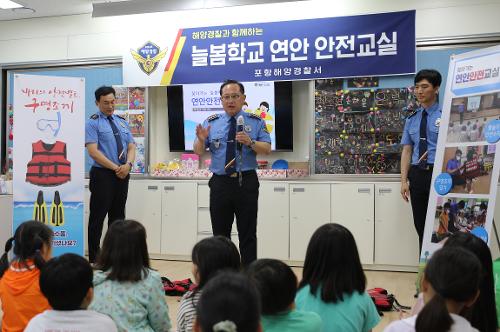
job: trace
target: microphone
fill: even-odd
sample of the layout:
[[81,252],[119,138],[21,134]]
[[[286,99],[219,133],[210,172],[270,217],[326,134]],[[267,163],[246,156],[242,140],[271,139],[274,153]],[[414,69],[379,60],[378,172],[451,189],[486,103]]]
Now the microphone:
[[[243,132],[244,130],[244,119],[242,115],[239,115],[237,119],[237,132]],[[237,143],[237,149],[238,151],[242,151],[242,143],[238,142]]]

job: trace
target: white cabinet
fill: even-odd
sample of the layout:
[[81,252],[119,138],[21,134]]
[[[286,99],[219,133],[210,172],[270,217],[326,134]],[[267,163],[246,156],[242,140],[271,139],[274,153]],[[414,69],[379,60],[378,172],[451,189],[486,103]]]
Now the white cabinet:
[[161,254],[174,255],[190,256],[193,247],[197,240],[197,196],[198,184],[195,182],[161,182],[162,198],[162,218],[161,241]]
[[374,263],[385,265],[414,266],[418,266],[418,237],[413,224],[412,213],[410,204],[403,201],[400,194],[400,183],[376,183],[375,188],[375,258]]
[[373,264],[374,232],[374,184],[352,183],[335,183],[331,185],[331,208],[332,222],[340,224],[348,228],[355,238],[360,258],[362,264]]
[[137,181],[130,181],[129,186],[126,208],[126,218],[136,220],[143,224],[146,230],[148,249],[149,253],[160,254],[161,252],[162,226],[162,215],[161,204],[162,202],[161,183],[158,181],[135,180]]
[[84,236],[84,251],[87,252],[88,250],[88,223],[89,214],[90,206],[89,208],[90,200],[89,180],[85,178],[84,184],[84,230],[83,228]]
[[289,260],[296,261],[304,261],[306,250],[311,236],[318,227],[326,223],[330,223],[330,184],[302,183],[304,184],[290,184],[290,256]]
[[[208,237],[213,236],[210,213],[209,207],[209,203],[210,189],[208,184],[198,184],[198,207],[197,212],[198,216],[197,223],[197,240],[200,241],[200,240]],[[231,235],[231,239],[235,244],[237,248],[239,246],[239,242],[236,223],[236,219],[233,220]]]
[[13,211],[13,195],[2,194],[0,197],[0,215],[2,216],[0,219],[0,248],[2,248],[2,256],[3,254],[3,249],[7,240],[12,236]]
[[289,187],[287,183],[281,182],[260,182],[258,208],[257,231],[258,258],[271,258],[285,260],[289,260]]

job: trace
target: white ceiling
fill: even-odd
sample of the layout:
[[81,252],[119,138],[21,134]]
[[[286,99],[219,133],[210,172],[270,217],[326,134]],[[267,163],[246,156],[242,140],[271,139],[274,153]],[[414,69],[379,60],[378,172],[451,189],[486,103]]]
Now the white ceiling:
[[103,1],[105,0],[98,1],[94,0],[12,0],[28,8],[32,8],[36,11],[33,13],[22,10],[0,9],[0,21],[22,19],[40,17],[57,16],[81,14],[88,13],[92,13],[92,3],[113,2],[122,0]]
[[[92,13],[93,9],[92,4],[99,4],[97,9],[97,17],[113,15],[109,13],[115,13],[115,15],[122,15],[138,13],[143,13],[159,11],[182,10],[205,8],[210,8],[256,4],[295,1],[304,1],[302,0],[12,0],[28,8],[35,10],[34,12],[24,9],[0,9],[0,21],[3,21],[43,17],[73,15],[79,14]],[[123,4],[116,4],[119,2],[123,2]]]

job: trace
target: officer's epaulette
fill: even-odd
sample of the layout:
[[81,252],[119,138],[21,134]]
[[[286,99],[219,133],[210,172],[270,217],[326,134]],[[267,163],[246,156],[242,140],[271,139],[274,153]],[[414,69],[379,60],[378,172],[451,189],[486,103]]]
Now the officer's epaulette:
[[215,114],[211,115],[209,117],[208,116],[206,120],[209,122],[219,118],[219,114]]
[[125,121],[127,120],[124,115],[119,114],[115,114],[115,115]]
[[262,118],[260,117],[261,116],[253,113],[247,113],[249,116],[257,119],[262,120]]
[[416,114],[417,114],[418,110],[415,110],[411,112],[407,117],[407,119],[411,118],[412,117]]
[[90,116],[90,119],[95,120],[99,118],[99,115],[98,114],[94,114]]

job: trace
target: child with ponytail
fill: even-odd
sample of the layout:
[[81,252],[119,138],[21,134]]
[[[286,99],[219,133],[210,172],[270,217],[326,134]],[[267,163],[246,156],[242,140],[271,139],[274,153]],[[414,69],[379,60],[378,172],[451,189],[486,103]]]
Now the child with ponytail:
[[[39,281],[40,270],[46,261],[50,259],[52,254],[52,245],[53,231],[46,225],[36,221],[28,221],[21,224],[16,230],[14,236],[7,241],[5,247],[5,252],[0,259],[0,298],[2,305],[3,314],[2,323],[2,332],[12,332],[23,331],[31,318],[40,313],[50,308],[49,303],[40,290]],[[10,263],[8,257],[8,252],[13,249],[14,257]]]
[[384,332],[402,332],[411,331],[422,332],[426,331],[441,332],[474,332],[478,331],[464,318],[458,315],[466,308],[472,306],[479,295],[479,286],[482,274],[481,264],[476,256],[469,251],[459,247],[444,247],[433,254],[426,266],[422,282],[422,289],[425,305],[418,315],[394,322],[385,328]]

